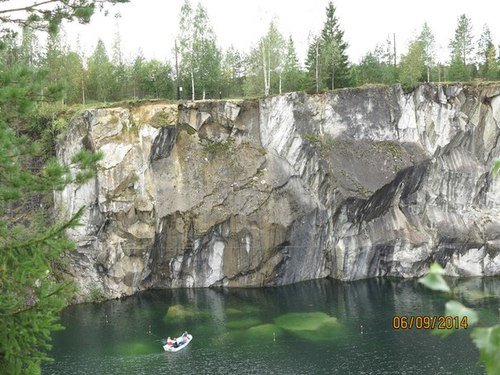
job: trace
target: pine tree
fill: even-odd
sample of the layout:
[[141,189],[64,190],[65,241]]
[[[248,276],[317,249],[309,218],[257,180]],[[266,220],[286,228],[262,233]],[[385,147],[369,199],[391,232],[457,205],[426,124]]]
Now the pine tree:
[[307,90],[312,91],[317,93],[324,90],[322,77],[323,77],[322,61],[321,60],[322,53],[321,46],[321,40],[319,36],[314,36],[309,46],[307,54],[306,63],[306,79],[305,86]]
[[[0,63],[0,169],[0,287],[3,291],[0,295],[0,374],[39,374],[41,361],[48,360],[47,353],[50,348],[50,332],[60,328],[57,315],[70,295],[71,287],[66,283],[57,281],[55,266],[61,262],[61,252],[74,248],[74,244],[66,240],[65,229],[76,226],[81,210],[68,222],[50,225],[40,205],[40,196],[49,193],[54,189],[61,189],[71,178],[68,167],[63,167],[50,158],[41,169],[31,162],[41,155],[38,142],[23,135],[22,126],[36,107],[42,85],[43,73],[37,69],[17,64],[9,65],[2,52]],[[18,19],[19,13],[5,8],[0,11],[0,20],[4,25],[10,23],[55,32],[63,19],[78,19],[83,22],[88,21],[94,10],[94,4],[84,0],[51,1],[26,5],[27,19]],[[73,161],[76,167],[81,167],[83,172],[76,175],[77,182],[88,177],[98,156],[81,152]],[[5,37],[12,34],[3,28],[0,40],[5,41]],[[19,216],[24,212],[25,216],[19,221]]]
[[99,39],[93,53],[89,58],[87,62],[88,68],[88,85],[87,83],[88,91],[88,97],[91,99],[102,102],[111,100],[113,84],[113,68],[108,56],[105,46],[102,40]]
[[490,31],[488,25],[485,24],[481,35],[479,40],[477,54],[477,63],[479,67],[479,73],[480,77],[489,80],[494,80],[499,78],[499,65],[496,59],[496,49],[493,43]]
[[115,33],[112,46],[111,53],[112,75],[112,80],[113,86],[112,90],[111,100],[115,101],[127,98],[129,89],[129,85],[127,73],[126,68],[123,57],[122,49],[121,45],[122,45],[120,33],[117,26]]
[[465,81],[471,79],[471,68],[469,64],[473,63],[473,55],[474,49],[472,27],[471,19],[464,14],[459,17],[454,39],[450,43],[451,56],[450,60],[449,77],[450,80],[460,80]]
[[37,37],[32,27],[27,26],[22,29],[22,42],[20,48],[20,52],[19,56],[20,62],[26,66],[35,67],[39,66],[42,57],[40,53],[41,48]]
[[339,23],[335,13],[336,9],[331,1],[326,9],[326,19],[319,38],[314,39],[312,44],[309,47],[307,62],[309,81],[313,77],[314,82],[318,76],[316,84],[317,91],[326,88],[332,89],[336,88],[347,87],[352,85],[351,73],[347,53],[348,44],[344,40],[344,31],[340,29]]
[[303,79],[302,72],[300,68],[295,47],[294,42],[291,36],[290,36],[286,44],[286,50],[284,58],[283,67],[283,92],[297,91],[302,89],[303,85]]

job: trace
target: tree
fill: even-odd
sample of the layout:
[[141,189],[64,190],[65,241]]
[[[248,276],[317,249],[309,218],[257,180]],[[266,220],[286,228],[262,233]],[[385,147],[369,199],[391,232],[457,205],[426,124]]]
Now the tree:
[[283,82],[283,92],[297,91],[301,89],[303,84],[303,75],[301,70],[299,64],[295,47],[294,42],[291,36],[290,36],[286,44],[283,66],[282,80]]
[[129,85],[127,71],[123,58],[121,37],[117,27],[114,37],[111,50],[112,79],[113,85],[112,91],[111,100],[118,100],[126,98],[129,94]]
[[107,101],[111,99],[113,84],[113,68],[108,56],[105,46],[102,40],[99,39],[93,53],[89,58],[87,62],[88,68],[88,75],[87,77],[88,81],[87,85],[89,98],[99,101]]
[[369,52],[365,55],[364,55],[360,63],[354,69],[355,80],[357,85],[361,85],[373,83],[383,83],[383,67],[380,61],[379,57],[376,52]]
[[246,62],[247,68],[247,73],[244,85],[244,90],[246,95],[262,95],[267,96],[274,92],[279,92],[279,87],[283,71],[284,39],[277,27],[274,21],[271,21],[267,33],[259,40],[258,45],[251,50]]
[[244,73],[244,59],[238,50],[231,46],[225,52],[222,62],[221,81],[222,85],[221,90],[221,95],[224,97],[239,97],[243,96],[242,86]]
[[195,101],[195,80],[194,75],[195,66],[194,41],[194,21],[192,13],[192,8],[189,0],[185,0],[181,8],[179,20],[179,33],[178,38],[179,42],[178,45],[181,63],[181,74],[188,73],[191,87],[191,99]]
[[215,34],[210,24],[206,9],[198,2],[195,14],[194,21],[193,40],[194,66],[195,76],[201,87],[202,99],[205,100],[207,91],[210,91],[212,97],[216,96],[219,92],[218,85],[221,73],[221,54],[216,44]]
[[[66,283],[57,281],[54,265],[61,262],[60,256],[63,251],[74,248],[74,244],[68,241],[64,233],[66,229],[77,225],[81,211],[67,222],[50,225],[40,210],[38,200],[41,194],[49,193],[54,189],[62,188],[70,179],[69,168],[61,166],[51,158],[40,169],[31,163],[39,154],[38,142],[28,138],[19,131],[41,98],[40,93],[43,76],[42,72],[36,69],[19,65],[10,66],[3,58],[0,62],[0,168],[0,287],[2,291],[0,295],[0,374],[40,374],[40,362],[48,359],[46,352],[50,349],[50,332],[59,328],[58,314],[69,295],[70,286]],[[96,6],[107,2],[79,0],[54,0],[30,4],[24,7],[0,10],[0,20],[5,26],[9,23],[55,32],[62,19],[76,19],[87,23]],[[82,166],[83,172],[76,175],[76,180],[81,181],[88,177],[97,156],[82,152],[73,160],[75,167]],[[27,207],[31,208],[24,220],[15,222],[20,207]],[[12,35],[11,31],[3,29],[0,40]],[[27,11],[28,16],[22,19],[22,11]],[[108,3],[124,2],[124,0],[112,0]]]
[[499,76],[499,65],[496,59],[496,50],[492,40],[491,34],[488,26],[485,24],[483,27],[483,31],[480,37],[478,45],[477,56],[477,61],[479,68],[479,73],[480,77],[490,80],[496,80]]
[[344,40],[344,32],[340,28],[338,20],[335,14],[336,10],[332,2],[329,2],[326,11],[326,20],[324,24],[319,38],[314,38],[312,43],[310,44],[306,66],[308,67],[308,73],[310,80],[316,82],[316,91],[327,88],[333,89],[339,87],[346,87],[351,86],[351,75],[347,53],[348,44]]
[[408,53],[402,57],[400,65],[400,80],[403,87],[412,88],[416,86],[422,80],[426,67],[425,46],[423,40],[417,39],[410,43]]
[[326,11],[327,18],[325,22],[321,33],[321,37],[326,59],[326,64],[325,69],[328,75],[328,81],[332,83],[330,87],[332,90],[336,87],[346,87],[351,84],[350,77],[349,63],[347,53],[348,44],[343,40],[344,31],[340,29],[339,22],[335,15],[336,10],[332,2],[329,2]]
[[29,26],[41,30],[45,30],[53,33],[57,31],[60,25],[63,20],[76,21],[83,23],[89,22],[96,9],[104,10],[106,5],[110,4],[125,3],[130,0],[46,0],[44,1],[34,1],[30,3],[13,7],[0,10],[0,22],[5,25]]
[[38,66],[42,57],[40,53],[41,48],[40,47],[38,39],[32,27],[27,26],[22,29],[22,42],[20,48],[19,58],[21,63],[28,66],[33,67]]
[[454,39],[450,41],[450,45],[451,55],[450,62],[449,79],[454,80],[469,80],[471,77],[471,68],[467,65],[472,63],[474,49],[472,27],[471,19],[464,14],[459,17]]
[[433,34],[430,28],[426,22],[424,22],[421,32],[418,38],[419,41],[422,45],[424,64],[425,65],[427,82],[430,82],[430,72],[432,68],[435,64],[435,39]]
[[306,88],[317,93],[323,90],[322,83],[321,75],[320,54],[320,39],[318,36],[314,36],[309,46],[307,54],[306,63],[306,69],[307,73],[306,78]]

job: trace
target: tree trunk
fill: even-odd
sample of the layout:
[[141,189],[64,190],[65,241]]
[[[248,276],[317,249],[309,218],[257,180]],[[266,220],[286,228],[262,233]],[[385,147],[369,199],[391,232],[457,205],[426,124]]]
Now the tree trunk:
[[319,44],[317,41],[316,46],[316,58],[315,71],[316,89],[316,93],[320,92],[319,91],[319,52]]
[[331,87],[332,91],[334,90],[335,86],[335,70],[334,61],[332,61],[332,74]]
[[203,88],[202,95],[202,99],[205,100],[206,96],[206,91],[204,86]]
[[396,58],[397,60],[396,47],[396,40],[395,33],[393,33],[393,39],[394,55],[394,67],[396,67],[397,63],[397,62]]
[[178,57],[177,39],[175,41],[175,48],[174,46],[175,52],[175,60],[176,78],[176,88],[177,100],[180,100],[180,96],[179,79]]
[[263,66],[264,84],[264,95],[267,96],[268,96],[268,86],[267,75],[267,71],[265,55],[265,47],[263,42],[262,45],[262,56]]
[[86,102],[85,99],[85,86],[84,84],[83,73],[81,77],[82,94],[82,104],[86,105],[85,104]]
[[270,51],[270,43],[269,41],[268,50],[268,86],[267,90],[268,94],[267,95],[271,94],[270,93],[271,81],[271,68]]
[[431,82],[430,81],[430,69],[428,65],[427,67],[427,83]]
[[195,91],[194,76],[193,69],[191,69],[190,72],[191,79],[192,95],[192,101],[195,101]]
[[281,96],[282,90],[282,75],[280,71],[279,76],[279,93]]

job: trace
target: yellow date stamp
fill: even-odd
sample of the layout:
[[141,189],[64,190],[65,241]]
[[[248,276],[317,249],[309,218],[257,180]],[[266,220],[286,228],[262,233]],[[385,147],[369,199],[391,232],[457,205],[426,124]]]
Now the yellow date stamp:
[[439,315],[434,316],[426,315],[395,315],[392,319],[392,328],[396,330],[417,329],[438,329],[442,330],[461,329],[459,328],[468,329],[468,321],[467,316],[461,316]]

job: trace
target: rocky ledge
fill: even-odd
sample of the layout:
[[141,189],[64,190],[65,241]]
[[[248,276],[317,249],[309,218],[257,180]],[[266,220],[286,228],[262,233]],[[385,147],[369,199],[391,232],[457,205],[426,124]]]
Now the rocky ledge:
[[120,297],[148,288],[281,285],[309,279],[328,277],[349,280],[379,276],[415,277],[424,274],[433,261],[441,262],[449,276],[500,275],[500,180],[491,175],[492,161],[500,155],[500,86],[423,85],[406,94],[398,86],[340,90],[316,95],[293,93],[252,101],[204,101],[180,104],[152,103],[130,108],[123,107],[88,110],[70,124],[68,131],[58,139],[58,159],[67,164],[80,148],[103,151],[96,178],[81,186],[71,185],[55,195],[56,208],[62,218],[67,218],[82,206],[88,206],[80,227],[68,234],[78,243],[78,250],[69,254],[68,273],[79,284],[81,298],[97,292],[107,297]]

